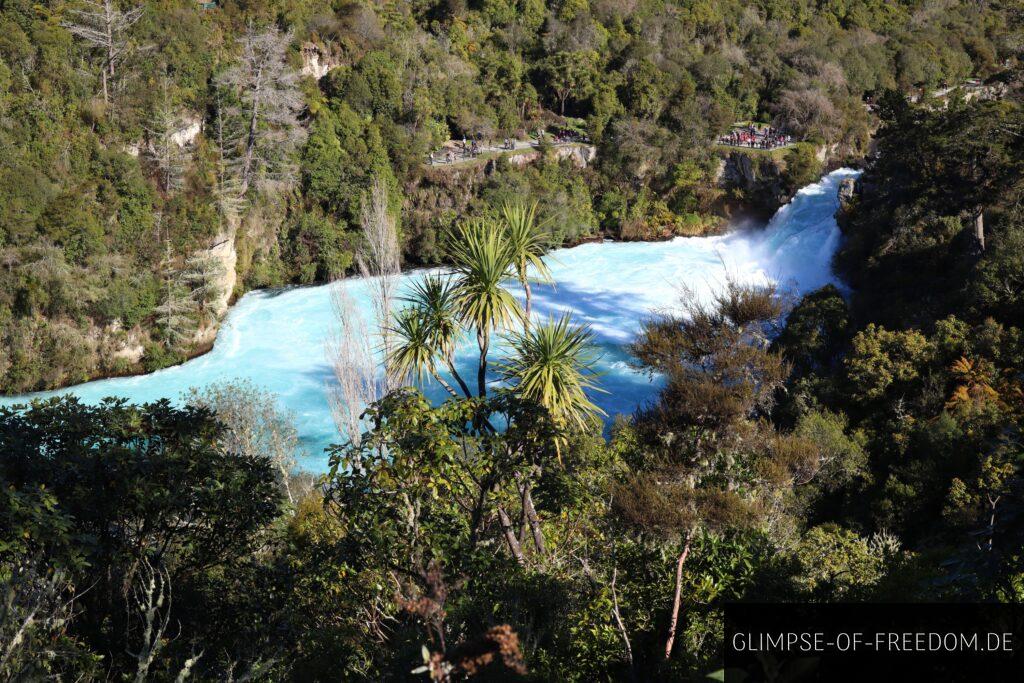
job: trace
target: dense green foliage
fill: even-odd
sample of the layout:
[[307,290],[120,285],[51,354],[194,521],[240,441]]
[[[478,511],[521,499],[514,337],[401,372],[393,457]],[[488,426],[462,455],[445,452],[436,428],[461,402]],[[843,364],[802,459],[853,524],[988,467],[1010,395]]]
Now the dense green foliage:
[[[1002,3],[539,1],[221,4],[213,9],[171,0],[147,3],[113,64],[73,38],[74,7],[3,1],[0,12],[0,229],[3,241],[0,294],[4,387],[24,390],[129,367],[113,353],[125,339],[143,346],[150,367],[182,358],[215,316],[222,280],[206,248],[223,237],[237,245],[239,288],[334,278],[353,266],[372,184],[399,222],[407,262],[451,261],[451,274],[426,277],[396,307],[386,350],[391,385],[329,452],[331,470],[317,481],[289,472],[297,436],[270,396],[245,383],[201,388],[179,407],[51,400],[0,413],[0,679],[195,680],[700,680],[720,667],[723,601],[1024,600],[1024,387],[1024,198],[1019,9]],[[651,317],[631,348],[637,369],[665,382],[655,400],[605,430],[588,396],[601,384],[589,371],[588,332],[567,319],[531,322],[507,288],[548,246],[603,230],[623,238],[686,231],[732,202],[753,202],[752,188],[718,184],[714,137],[738,119],[779,120],[807,142],[784,152],[749,155],[759,174],[793,189],[820,172],[816,146],[837,143],[839,154],[864,152],[875,123],[875,149],[839,217],[846,238],[835,264],[852,289],[824,288],[793,303],[774,289],[729,283],[716,298]],[[511,136],[547,123],[585,127],[599,154],[585,170],[554,158],[425,169],[423,156],[446,137]],[[996,100],[906,101],[908,92],[995,74],[1008,86]],[[245,68],[262,54],[277,77],[265,103],[273,114],[246,128],[257,92]],[[334,66],[318,83],[292,78],[308,41]],[[478,342],[479,377],[453,373],[454,340],[465,334]],[[189,111],[203,124],[190,146],[163,144]],[[450,378],[446,402],[433,405],[408,382]],[[492,352],[497,335],[511,340],[507,357]],[[507,380],[501,388],[486,384],[488,366]]]
[[[448,258],[438,237],[459,218],[495,210],[505,199],[526,193],[538,198],[554,243],[581,240],[598,232],[632,239],[703,231],[720,225],[719,214],[748,206],[767,211],[820,170],[813,148],[826,144],[836,157],[863,152],[872,125],[862,98],[887,88],[928,89],[998,72],[1014,47],[1010,11],[998,3],[857,0],[848,2],[727,2],[642,0],[625,4],[605,0],[361,1],[196,2],[192,0],[31,2],[6,0],[0,6],[0,237],[4,268],[0,269],[0,390],[20,392],[171,364],[208,346],[226,298],[252,287],[321,281],[347,273],[360,246],[358,223],[369,180],[377,176],[390,188],[392,209],[401,215],[404,254],[409,263],[435,263]],[[524,137],[549,124],[585,132],[598,146],[597,162],[580,172],[542,148],[542,158],[524,166],[472,164],[429,170],[421,162],[446,139]],[[714,138],[740,120],[772,120],[810,143],[777,159],[756,157],[758,183],[722,176]],[[237,261],[211,256],[207,249],[226,242],[237,247]],[[108,42],[94,30],[106,13],[114,29]]]

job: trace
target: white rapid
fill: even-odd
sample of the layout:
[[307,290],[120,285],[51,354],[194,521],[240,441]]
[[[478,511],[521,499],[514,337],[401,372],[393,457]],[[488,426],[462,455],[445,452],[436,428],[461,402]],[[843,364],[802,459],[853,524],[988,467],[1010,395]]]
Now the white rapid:
[[[791,203],[781,208],[764,229],[738,231],[718,237],[682,238],[656,243],[593,243],[552,252],[549,261],[556,285],[535,288],[534,308],[538,317],[570,310],[577,321],[591,325],[600,346],[600,383],[605,392],[592,397],[610,416],[631,411],[654,394],[658,385],[630,369],[623,346],[634,338],[641,320],[654,311],[675,306],[684,287],[698,296],[708,296],[730,276],[743,280],[770,280],[795,293],[804,293],[835,281],[829,264],[841,238],[834,218],[840,181],[856,175],[854,170],[840,169],[801,190]],[[304,450],[300,466],[321,472],[326,466],[325,446],[340,440],[328,406],[327,388],[333,377],[324,346],[335,325],[329,285],[250,292],[230,311],[210,352],[187,363],[146,375],[96,381],[53,392],[0,399],[1,404],[23,403],[31,398],[71,393],[92,404],[107,396],[123,397],[138,403],[166,397],[176,401],[191,387],[200,387],[215,381],[246,378],[277,395],[282,406],[293,412]],[[369,313],[366,283],[353,278],[334,286],[346,286],[360,310]],[[466,377],[475,377],[472,342],[467,339],[458,352],[460,369]],[[425,387],[428,395],[442,400],[440,387]],[[405,281],[421,276],[415,272],[402,276]]]

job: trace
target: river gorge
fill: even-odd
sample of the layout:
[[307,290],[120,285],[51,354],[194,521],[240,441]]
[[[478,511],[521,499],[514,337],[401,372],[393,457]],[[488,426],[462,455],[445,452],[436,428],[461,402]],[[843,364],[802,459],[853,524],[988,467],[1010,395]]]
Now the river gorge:
[[[547,258],[555,284],[534,287],[534,315],[545,317],[571,311],[576,322],[590,324],[598,344],[601,392],[591,398],[610,416],[630,412],[653,395],[658,383],[631,369],[625,347],[634,337],[644,317],[677,304],[684,288],[697,297],[707,297],[730,277],[746,281],[774,281],[784,290],[798,295],[835,281],[830,264],[841,237],[835,218],[840,183],[858,172],[841,168],[803,189],[764,226],[746,226],[721,236],[681,238],[663,242],[601,242],[553,251]],[[359,312],[370,313],[367,282],[354,278],[327,285],[252,292],[242,297],[228,314],[210,352],[183,364],[146,375],[100,380],[55,391],[0,399],[1,404],[22,403],[32,398],[72,394],[91,404],[111,395],[142,403],[166,397],[177,402],[188,389],[223,380],[246,379],[276,395],[282,406],[292,412],[303,445],[300,466],[321,472],[326,466],[325,446],[340,440],[327,399],[333,375],[325,346],[336,326],[331,287],[345,287]],[[475,367],[476,343],[466,338],[457,352],[459,369]],[[426,386],[424,392],[440,401],[445,395],[439,386]],[[402,275],[403,283],[422,275],[417,271]]]

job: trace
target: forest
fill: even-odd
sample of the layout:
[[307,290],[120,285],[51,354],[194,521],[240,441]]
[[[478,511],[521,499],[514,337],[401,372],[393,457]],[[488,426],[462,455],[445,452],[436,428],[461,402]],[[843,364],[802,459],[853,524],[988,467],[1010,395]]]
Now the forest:
[[[357,271],[360,207],[374,177],[387,184],[408,266],[448,261],[441,237],[460,218],[492,213],[506,198],[527,194],[539,201],[552,244],[570,244],[595,236],[638,239],[717,230],[734,210],[756,206],[770,215],[782,197],[819,176],[823,163],[863,156],[873,125],[863,99],[890,89],[919,94],[974,78],[997,79],[1015,48],[1016,3],[772,0],[719,2],[482,0],[327,2],[312,0],[237,2],[81,0],[39,3],[5,0],[0,11],[0,244],[5,268],[0,269],[0,391],[18,393],[64,386],[97,377],[156,370],[208,349],[228,301],[252,288],[327,281]],[[581,129],[597,148],[596,162],[579,172],[554,156],[526,166],[499,163],[489,172],[432,172],[422,163],[445,139],[527,138],[531,130],[557,124]],[[738,121],[776,122],[802,141],[778,163],[755,158],[764,184],[724,183],[714,140]]]
[[[723,605],[728,602],[965,601],[1020,603],[1024,596],[1024,10],[1014,1],[832,0],[483,0],[195,2],[191,0],[30,2],[0,0],[0,369],[5,393],[16,393],[171,365],[208,347],[226,304],[248,289],[320,282],[365,270],[374,255],[370,225],[390,226],[403,264],[448,266],[447,275],[428,275],[387,314],[385,385],[328,452],[330,471],[314,476],[295,467],[296,429],[273,395],[244,380],[197,388],[184,403],[58,398],[0,409],[0,678],[7,680],[349,680],[722,681]],[[649,239],[714,231],[745,212],[762,213],[841,162],[864,169],[837,216],[844,238],[833,265],[848,289],[830,285],[795,300],[780,288],[729,281],[711,302],[685,298],[676,310],[650,314],[630,348],[636,370],[664,381],[656,397],[631,415],[601,415],[590,331],[570,318],[531,319],[530,271],[544,278],[546,251],[590,238]],[[597,154],[583,169],[544,150],[537,162],[435,170],[423,161],[447,139],[523,138],[544,125],[583,130]],[[739,121],[773,122],[800,142],[779,154],[750,155],[770,187],[724,182],[719,137]],[[472,339],[474,376],[455,371],[455,339]],[[449,399],[431,403],[420,390],[425,382],[441,382]],[[970,98],[958,84],[982,82],[999,96]],[[524,286],[522,305],[509,291],[510,281]]]

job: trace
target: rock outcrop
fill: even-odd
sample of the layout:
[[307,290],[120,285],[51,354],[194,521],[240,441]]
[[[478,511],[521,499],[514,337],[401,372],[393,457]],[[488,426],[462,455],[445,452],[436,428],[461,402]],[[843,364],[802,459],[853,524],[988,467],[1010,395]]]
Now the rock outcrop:
[[749,214],[759,217],[770,217],[777,209],[789,199],[782,176],[782,168],[773,156],[765,154],[752,155],[737,150],[729,153],[720,164],[716,178],[720,187],[726,191],[726,198],[723,202],[724,212],[727,216]]
[[855,178],[846,178],[841,181],[839,189],[838,196],[841,205],[845,207],[853,201],[857,193],[857,183]]
[[201,117],[197,115],[192,115],[183,121],[181,126],[172,133],[170,137],[172,142],[179,147],[185,147],[194,143],[195,140],[203,129],[203,121]]
[[321,79],[334,68],[338,66],[338,61],[326,52],[323,48],[313,43],[307,43],[302,46],[301,51],[302,66],[299,72],[305,76],[310,76],[317,80]]
[[[596,158],[597,148],[592,145],[574,145],[556,146],[551,153],[559,160],[569,159],[576,168],[586,168]],[[512,166],[522,166],[537,162],[541,157],[541,152],[535,148],[527,151],[504,156]],[[486,168],[488,173],[492,171],[496,160],[492,159],[488,161]]]

